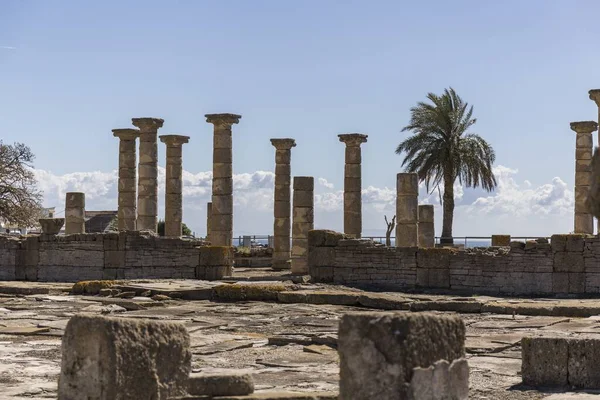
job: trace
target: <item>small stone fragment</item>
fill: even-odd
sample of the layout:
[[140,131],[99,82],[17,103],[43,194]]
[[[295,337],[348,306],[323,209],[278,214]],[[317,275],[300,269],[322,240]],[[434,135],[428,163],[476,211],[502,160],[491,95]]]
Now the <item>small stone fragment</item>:
[[151,299],[157,301],[164,301],[171,300],[171,297],[170,297],[166,295],[158,294],[156,294],[152,296]]
[[254,383],[251,375],[246,373],[211,374],[199,373],[191,373],[188,382],[188,393],[194,395],[219,396],[232,396],[247,395],[254,392]]

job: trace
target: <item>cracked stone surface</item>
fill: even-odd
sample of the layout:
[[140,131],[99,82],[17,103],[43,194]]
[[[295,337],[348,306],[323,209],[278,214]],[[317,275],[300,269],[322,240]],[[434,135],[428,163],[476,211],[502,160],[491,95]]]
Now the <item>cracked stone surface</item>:
[[[190,333],[193,357],[192,366],[194,372],[212,373],[231,371],[245,372],[253,374],[256,392],[285,391],[337,392],[339,367],[336,346],[338,321],[343,313],[366,310],[355,306],[264,302],[227,302],[175,300],[154,301],[147,297],[123,299],[67,295],[70,285],[11,283],[31,291],[38,287],[52,288],[52,294],[0,294],[0,375],[1,399],[39,399],[56,398],[57,380],[60,369],[60,342],[66,323],[71,316],[83,311],[96,314],[109,314],[113,316],[183,322]],[[583,318],[551,316],[534,316],[483,313],[479,314],[460,314],[467,328],[466,355],[470,368],[470,399],[587,399],[594,394],[570,392],[543,392],[522,386],[520,372],[521,363],[520,340],[523,336],[544,335],[600,338],[600,315]],[[187,290],[193,285],[186,281],[153,281],[130,283],[147,287]],[[393,294],[403,298],[422,302],[443,298],[459,301],[457,297],[411,294]],[[543,300],[502,299],[506,302],[535,304],[548,302]],[[199,282],[195,285],[210,288],[215,283]],[[337,291],[355,291],[336,286]]]

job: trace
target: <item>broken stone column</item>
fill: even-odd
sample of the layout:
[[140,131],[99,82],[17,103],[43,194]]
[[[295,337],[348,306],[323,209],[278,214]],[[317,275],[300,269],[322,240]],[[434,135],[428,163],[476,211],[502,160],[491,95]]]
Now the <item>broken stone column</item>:
[[340,400],[370,400],[447,399],[460,400],[468,398],[468,366],[465,358],[465,327],[459,316],[446,316],[423,313],[414,314],[386,312],[361,312],[348,314],[342,317],[339,327],[338,352],[340,357]]
[[418,246],[418,175],[415,173],[397,173],[397,194],[396,215],[397,219],[396,232],[396,247],[414,247]]
[[185,395],[191,366],[190,338],[185,326],[181,324],[144,320],[85,315],[76,315],[69,320],[62,341],[62,355],[61,372],[58,385],[58,399],[93,399],[102,400],[125,399],[164,399]]
[[211,230],[209,234],[212,244],[216,246],[231,246],[233,234],[233,181],[232,158],[232,125],[238,123],[242,115],[230,114],[206,114],[206,122],[214,124],[213,161],[212,202]]
[[574,233],[593,234],[593,218],[586,205],[586,202],[591,182],[591,164],[593,144],[592,132],[596,131],[598,127],[597,123],[593,121],[583,121],[581,122],[572,122],[570,125],[571,129],[577,133],[576,142],[576,161],[575,184],[575,205],[574,228]]
[[76,234],[85,233],[85,194],[81,192],[66,192],[65,207],[65,234]]
[[276,149],[276,155],[274,201],[274,242],[272,268],[276,270],[290,269],[290,244],[291,212],[290,197],[291,175],[291,148],[296,146],[294,139],[285,138],[287,139],[271,139],[271,143]]
[[189,137],[180,135],[164,135],[160,137],[161,142],[166,143],[166,179],[165,202],[165,237],[180,237],[182,233],[183,204],[182,191],[183,183],[182,174],[183,170],[182,165],[182,145],[189,142]]
[[125,129],[112,129],[113,136],[120,138],[119,147],[119,159],[118,202],[118,229],[121,231],[136,231],[137,208],[136,195],[137,191],[136,182],[137,177],[136,140],[139,136],[140,132],[136,129],[127,128]]
[[292,236],[292,252],[291,250],[292,261],[291,270],[292,274],[309,274],[308,259],[308,232],[314,229],[314,177],[294,177],[293,190],[293,213]]
[[206,240],[210,242],[211,223],[212,213],[212,202],[208,202],[207,205],[207,220],[206,224],[207,228]]
[[344,197],[344,233],[355,238],[360,238],[362,233],[362,202],[361,197],[362,181],[361,164],[362,160],[361,151],[361,144],[367,142],[368,135],[355,133],[350,134],[344,134],[338,135],[340,142],[346,143],[345,156]]
[[138,212],[136,227],[138,231],[145,230],[157,232],[158,198],[158,156],[157,131],[163,126],[164,120],[156,118],[132,118],[132,124],[139,128],[140,133],[139,156],[138,198],[137,206]]
[[418,205],[418,243],[419,247],[423,247],[427,248],[431,247],[435,247],[435,239],[434,216],[434,205]]

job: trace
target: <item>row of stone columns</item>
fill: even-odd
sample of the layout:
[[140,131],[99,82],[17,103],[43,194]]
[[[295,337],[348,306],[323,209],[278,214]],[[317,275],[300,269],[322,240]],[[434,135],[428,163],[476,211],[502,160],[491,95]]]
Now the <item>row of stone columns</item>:
[[[113,129],[113,135],[119,139],[118,224],[119,230],[148,230],[156,232],[158,220],[158,129],[163,126],[164,120],[156,118],[133,118],[131,123],[138,128]],[[182,145],[189,142],[189,137],[178,135],[164,135],[159,137],[167,147],[165,212],[165,236],[177,237],[182,235]],[[136,141],[139,137],[139,162],[136,171]]]

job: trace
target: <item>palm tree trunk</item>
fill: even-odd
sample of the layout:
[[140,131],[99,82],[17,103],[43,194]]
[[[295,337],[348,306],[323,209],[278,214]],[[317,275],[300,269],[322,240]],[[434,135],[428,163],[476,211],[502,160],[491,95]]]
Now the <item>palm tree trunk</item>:
[[453,245],[452,230],[453,225],[454,203],[454,191],[453,187],[454,181],[451,176],[445,176],[444,179],[443,211],[443,224],[441,237],[440,242],[442,244],[449,245]]

